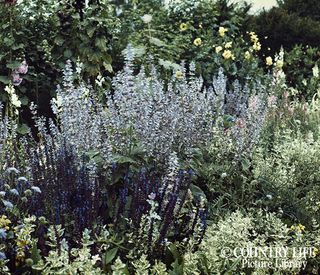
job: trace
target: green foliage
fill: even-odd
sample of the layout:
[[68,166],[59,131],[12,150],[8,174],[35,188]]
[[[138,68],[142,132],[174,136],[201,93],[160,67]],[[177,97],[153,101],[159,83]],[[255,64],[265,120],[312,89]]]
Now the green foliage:
[[[283,274],[296,273],[319,274],[320,212],[320,134],[319,39],[319,1],[279,0],[279,6],[256,16],[247,15],[250,5],[236,3],[226,0],[172,1],[168,4],[158,0],[88,1],[73,1],[36,0],[32,1],[0,1],[0,103],[0,149],[0,274],[112,274],[117,275],[144,274]],[[314,254],[308,256],[306,269],[290,267],[285,270],[277,267],[271,269],[243,266],[242,259],[231,252],[240,247],[312,247]],[[64,84],[52,101],[55,122],[42,118],[35,118],[36,129],[32,132],[24,122],[31,116],[26,108],[33,100],[51,118],[47,107],[58,83]],[[256,261],[270,260],[266,255],[258,255]],[[70,67],[77,63],[75,75]],[[123,71],[124,53],[127,64]],[[61,74],[66,62],[68,70]],[[146,69],[137,74],[141,66]]]
[[[309,233],[302,225],[290,228],[280,219],[278,214],[259,211],[251,210],[245,213],[238,211],[231,213],[220,219],[217,223],[209,227],[199,250],[189,255],[185,254],[185,264],[186,274],[269,274],[270,270],[268,268],[250,267],[246,267],[242,262],[245,257],[238,256],[238,252],[243,248],[262,247],[298,247],[302,245],[306,246],[317,247],[317,241],[310,236],[319,234],[319,230],[311,227]],[[257,261],[274,260],[266,255],[258,254],[253,258]],[[286,272],[297,272],[298,270],[294,268],[288,268],[284,271],[279,268],[279,274],[286,274]],[[307,260],[311,262],[314,261],[314,255],[309,255]],[[273,268],[274,272],[277,272],[277,268]],[[291,259],[288,254],[287,259]],[[262,273],[254,273],[256,272],[264,272]]]
[[320,18],[320,5],[318,1],[316,0],[277,0],[279,7],[291,13],[295,13],[301,17],[309,17],[319,22]]
[[[312,217],[320,221],[319,211],[320,207],[318,182],[320,182],[320,175],[317,168],[320,164],[318,158],[320,151],[319,139],[314,139],[312,131],[304,135],[300,133],[294,134],[287,130],[286,132],[278,134],[271,152],[266,155],[259,153],[255,156],[254,167],[254,172],[257,183],[263,190],[266,196],[271,197],[267,204],[274,209],[279,207],[283,210],[285,214],[295,219],[306,221],[305,217]],[[261,204],[265,204],[262,200]]]
[[309,46],[304,47],[300,45],[301,46],[296,46],[290,51],[285,54],[284,63],[284,70],[286,77],[287,82],[290,87],[294,87],[297,91],[296,95],[310,100],[314,94],[315,94],[320,83],[319,73],[320,57],[320,53],[319,48],[307,47]]
[[[101,73],[112,74],[111,42],[113,33],[118,29],[119,21],[112,16],[113,6],[106,2],[98,4],[91,4],[84,12],[83,18],[76,9],[66,1],[49,1],[37,0],[32,2],[26,1],[13,5],[0,4],[0,23],[2,27],[0,33],[0,81],[4,84],[0,86],[1,91],[5,85],[11,81],[11,73],[22,60],[26,60],[29,67],[29,72],[24,78],[22,84],[17,87],[19,97],[23,99],[22,104],[27,105],[29,101],[34,101],[44,108],[40,111],[45,111],[52,96],[54,88],[61,77],[60,73],[68,59],[74,62],[81,59],[83,76],[86,80],[94,80]],[[8,98],[1,92],[0,101],[5,102]]]
[[[64,233],[62,228],[58,226],[54,227],[50,227],[48,231],[48,244],[51,248],[47,257],[45,257],[45,262],[42,260],[31,268],[42,272],[40,274],[101,274],[102,270],[98,267],[96,267],[96,263],[101,260],[100,259],[99,255],[92,255],[90,247],[93,243],[90,237],[90,231],[86,230],[83,233],[81,242],[82,248],[73,248],[69,252],[69,246],[65,239],[62,239]],[[71,255],[72,261],[70,258]]]

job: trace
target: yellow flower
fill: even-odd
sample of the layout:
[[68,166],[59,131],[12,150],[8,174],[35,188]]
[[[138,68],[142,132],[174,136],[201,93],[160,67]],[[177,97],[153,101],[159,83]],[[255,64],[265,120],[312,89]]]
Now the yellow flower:
[[226,59],[230,59],[234,60],[235,58],[231,51],[229,50],[224,50],[223,54],[221,55]]
[[193,43],[195,46],[199,46],[203,43],[202,42],[201,38],[196,38],[193,42]]
[[293,225],[289,228],[293,231],[295,231],[301,233],[304,231],[305,231],[305,226],[301,224],[299,224],[296,226]]
[[255,44],[258,43],[259,39],[257,35],[256,36],[255,32],[251,32],[249,33],[251,41]]
[[16,259],[17,263],[15,264],[20,265],[18,264],[23,262],[25,258],[25,254],[24,251],[20,250],[19,250],[16,255]]
[[176,71],[175,76],[177,79],[181,79],[183,77],[183,73],[180,71]]
[[301,224],[299,224],[298,227],[300,231],[304,231],[305,230],[305,226]]
[[220,46],[216,46],[218,47],[215,47],[215,52],[218,53],[224,49]]
[[266,56],[266,65],[271,66],[273,63],[272,57],[268,56],[267,58]]
[[6,217],[8,216],[2,215],[0,218],[0,228],[2,228],[6,230],[9,230],[9,226],[11,223],[11,221]]
[[16,240],[16,243],[18,247],[23,247],[27,246],[30,242],[27,240]]
[[281,60],[277,60],[276,62],[276,66],[278,69],[282,69],[282,68],[284,64],[285,63]]
[[200,30],[201,29],[203,28],[202,23],[199,24],[199,25]]
[[313,253],[313,257],[316,257],[318,255],[319,249],[315,247],[314,246]]
[[232,47],[232,42],[228,42],[225,44],[225,48],[227,48],[227,49]]
[[247,60],[251,58],[251,55],[249,51],[246,51],[244,55],[245,59],[247,59]]
[[254,43],[255,44],[251,47],[256,51],[262,50],[261,49],[261,43],[259,42],[258,42]]
[[184,31],[188,29],[188,25],[185,23],[181,23],[180,26],[180,31]]
[[219,27],[219,28],[218,32],[221,37],[224,37],[225,33],[229,30],[228,29],[223,27]]

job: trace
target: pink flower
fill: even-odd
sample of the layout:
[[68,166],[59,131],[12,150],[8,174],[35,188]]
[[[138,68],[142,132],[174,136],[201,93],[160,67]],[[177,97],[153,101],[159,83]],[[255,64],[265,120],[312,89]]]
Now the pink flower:
[[255,111],[257,109],[258,101],[258,97],[256,96],[251,97],[249,100],[249,104],[248,102],[249,108],[253,111]]
[[17,72],[21,74],[26,74],[28,71],[28,66],[26,62],[27,61],[23,61],[20,66],[16,69]]
[[276,106],[277,98],[276,96],[272,95],[268,97],[268,107],[275,107]]
[[15,86],[19,86],[21,83],[23,79],[20,77],[19,72],[18,74],[15,70],[12,74],[12,79],[14,87]]
[[5,0],[4,3],[9,5],[13,5],[16,4],[17,0]]
[[239,128],[244,128],[246,126],[246,122],[245,119],[241,118],[238,118],[235,123],[235,125]]

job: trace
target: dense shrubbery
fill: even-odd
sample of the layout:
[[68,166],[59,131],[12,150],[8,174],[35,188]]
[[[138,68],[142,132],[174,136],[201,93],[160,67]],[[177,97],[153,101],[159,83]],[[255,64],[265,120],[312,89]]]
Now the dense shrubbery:
[[[255,33],[245,29],[248,6],[231,5],[226,1],[181,1],[163,5],[160,1],[86,2],[76,1],[71,5],[64,1],[38,1],[18,3],[6,0],[1,5],[3,30],[10,31],[6,40],[0,31],[1,64],[0,147],[0,274],[260,274],[319,273],[320,174],[318,169],[320,152],[319,79],[316,48],[295,47],[290,53],[281,50],[274,56],[258,57],[264,43]],[[305,261],[299,265],[280,266],[277,258],[263,253],[251,256],[256,263],[270,263],[272,267],[250,264],[242,249],[289,249],[281,260]],[[41,90],[50,93],[50,116],[42,116],[43,101],[37,95]],[[295,255],[295,249],[308,249],[305,255]],[[22,123],[27,112],[30,116],[29,127]]]

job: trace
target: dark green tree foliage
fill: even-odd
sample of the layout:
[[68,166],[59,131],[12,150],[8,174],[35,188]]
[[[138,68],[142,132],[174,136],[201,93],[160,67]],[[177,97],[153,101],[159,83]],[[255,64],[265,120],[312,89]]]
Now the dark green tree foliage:
[[319,21],[320,21],[320,2],[317,0],[278,0],[278,3],[279,7],[289,12],[290,13],[294,13],[301,17],[308,17],[314,20]]
[[287,83],[301,92],[300,96],[310,99],[316,91],[316,87],[318,82],[317,78],[313,76],[312,69],[319,61],[320,57],[319,53],[320,37],[320,1],[314,0],[282,0],[277,2],[279,6],[266,11],[264,9],[260,14],[252,17],[252,24],[259,37],[267,37],[263,43],[263,47],[261,52],[261,56],[272,56],[279,51],[282,46],[285,49],[284,68],[283,68],[286,75]]
[[318,21],[320,14],[320,2],[315,0],[309,0],[305,1],[299,0],[285,0],[279,3],[279,7],[275,7],[267,11],[263,10],[260,14],[252,18],[253,19],[251,23],[260,37],[268,37],[264,44],[265,46],[263,50],[263,54],[270,54],[267,50],[267,48],[271,48],[271,52],[273,53],[279,50],[282,45],[287,50],[291,50],[295,45],[300,44],[305,46],[309,45],[310,46],[317,47],[320,43],[320,25]]

